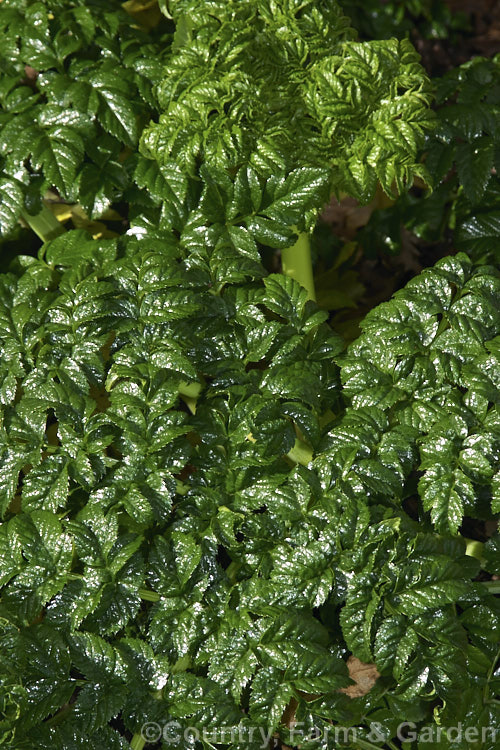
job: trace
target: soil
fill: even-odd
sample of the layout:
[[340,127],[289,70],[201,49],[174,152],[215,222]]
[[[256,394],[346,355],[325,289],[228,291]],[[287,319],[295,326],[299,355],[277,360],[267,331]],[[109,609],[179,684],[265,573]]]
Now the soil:
[[439,76],[452,68],[462,64],[475,56],[491,57],[500,52],[500,0],[444,0],[453,14],[461,14],[465,17],[469,30],[454,34],[447,39],[423,39],[416,32],[412,36],[412,41],[422,57],[422,62],[431,76]]

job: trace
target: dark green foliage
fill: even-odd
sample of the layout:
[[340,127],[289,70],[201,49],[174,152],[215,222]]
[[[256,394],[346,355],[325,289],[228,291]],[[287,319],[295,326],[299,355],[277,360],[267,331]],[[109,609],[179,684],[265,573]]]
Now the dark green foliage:
[[[160,118],[146,129],[141,139],[143,153],[164,168],[174,163],[195,176],[202,162],[232,175],[241,165],[248,166],[266,179],[275,174],[288,174],[298,167],[328,167],[330,190],[345,191],[364,200],[372,197],[378,180],[389,194],[410,185],[415,174],[425,174],[415,158],[425,131],[432,127],[428,82],[413,48],[406,39],[360,43],[353,41],[353,33],[335,3],[294,0],[280,5],[269,0],[212,3],[210,14],[198,3],[185,0],[173,4],[172,13],[178,27],[159,90]],[[299,203],[303,217],[308,207]]]
[[[353,410],[353,419],[359,421],[361,412],[367,408],[391,412],[389,421],[372,431],[374,443],[379,444],[377,459],[386,469],[396,460],[396,473],[392,481],[400,492],[412,466],[403,448],[405,438],[411,446],[418,434],[421,477],[419,487],[424,510],[429,511],[437,532],[456,533],[464,515],[480,517],[493,502],[492,512],[497,513],[500,509],[498,496],[493,495],[499,479],[493,480],[498,467],[500,436],[497,403],[499,383],[497,337],[500,307],[500,280],[493,270],[486,267],[476,270],[464,255],[448,259],[410,282],[394,299],[369,313],[362,324],[363,334],[351,347],[343,362],[344,393],[349,397]],[[382,485],[386,502],[390,499],[389,476]]]
[[[262,248],[283,249],[295,244],[297,231],[310,230],[332,193],[343,191],[369,201],[379,181],[387,193],[407,190],[415,175],[428,176],[416,155],[424,142],[424,133],[433,128],[429,83],[408,40],[359,43],[352,40],[353,32],[334,3],[293,2],[280,4],[263,0],[257,3],[240,2],[211,4],[211,13],[201,11],[199,3],[178,2],[170,10],[178,27],[158,87],[160,117],[144,129],[134,179],[143,192],[128,214],[135,233],[159,236],[174,229],[190,247],[212,245],[227,258],[220,268],[220,279],[236,280],[233,269],[255,259]],[[228,250],[235,259],[228,268]]]
[[383,39],[395,36],[401,38],[416,32],[424,38],[436,39],[445,38],[453,34],[454,30],[468,28],[465,15],[455,10],[451,10],[443,0],[386,0],[382,2],[378,0],[341,0],[340,4],[363,39]]
[[[157,254],[132,238],[118,256],[115,241],[97,248],[76,232],[46,246],[43,261],[25,260],[26,267],[2,279],[3,420],[2,425],[2,584],[1,617],[41,645],[54,630],[67,655],[43,690],[40,681],[44,668],[29,649],[33,663],[13,664],[5,679],[12,680],[21,668],[38,687],[35,694],[28,689],[26,722],[17,728],[18,736],[35,737],[41,720],[62,706],[80,683],[69,675],[72,664],[85,678],[70,720],[83,733],[97,729],[134,700],[150,701],[147,681],[133,672],[138,693],[128,694],[114,648],[130,648],[132,657],[149,642],[168,666],[184,655],[193,656],[206,641],[206,633],[227,627],[230,579],[218,560],[220,547],[246,549],[235,537],[236,532],[253,537],[253,516],[272,491],[284,499],[268,514],[270,538],[258,555],[272,545],[273,529],[282,527],[290,509],[299,515],[308,495],[307,475],[288,458],[300,433],[313,446],[319,442],[319,416],[338,401],[338,373],[332,358],[340,350],[339,341],[322,323],[326,315],[316,311],[296,282],[281,276],[225,288],[223,294],[215,294],[210,269],[192,259],[180,261],[180,247]],[[296,634],[318,631],[322,647],[310,643],[310,656],[295,679],[299,685],[321,652],[328,656],[326,633],[308,616]],[[269,632],[269,648],[293,614],[285,606],[273,617],[264,618],[260,626]],[[203,384],[195,415],[191,415],[181,399],[193,383]],[[61,272],[61,249],[70,263],[72,239],[87,261]],[[159,602],[141,614],[141,589],[151,586],[159,595]],[[185,688],[180,676],[169,685],[176,701]],[[142,658],[158,680],[150,646]],[[19,476],[21,513],[13,513]],[[128,721],[132,731],[137,727],[136,703]],[[264,657],[254,660],[245,684]],[[126,646],[124,635],[144,640]],[[250,579],[242,596],[252,599]],[[299,480],[303,486],[299,501],[294,487]],[[228,676],[233,670],[221,653]],[[239,532],[246,513],[249,527]],[[43,610],[43,624],[32,630]],[[293,691],[292,681],[280,701]]]
[[[428,174],[418,160],[424,132],[431,128],[428,82],[408,41],[357,43],[335,3],[291,0],[216,2],[161,1],[160,8],[177,25],[173,35],[166,20],[148,35],[117,4],[2,1],[3,127],[2,228],[11,229],[24,205],[35,213],[48,186],[95,214],[121,196],[129,203],[130,230],[119,238],[94,240],[83,230],[70,231],[43,245],[37,258],[20,254],[0,280],[0,745],[13,750],[143,748],[140,732],[146,723],[181,727],[180,740],[164,738],[162,748],[262,748],[261,733],[311,750],[319,744],[292,736],[293,720],[322,732],[321,750],[338,747],[331,728],[354,728],[352,747],[373,748],[374,738],[394,750],[400,722],[500,728],[498,662],[498,533],[472,554],[465,524],[495,520],[500,514],[498,389],[500,320],[498,264],[483,265],[463,254],[439,262],[365,317],[362,334],[347,350],[303,287],[289,276],[268,273],[262,262],[262,248],[286,249],[314,220],[333,190],[369,199],[379,182],[390,195]],[[353,696],[356,659],[370,666],[375,684]],[[233,729],[233,737],[198,743],[183,732],[186,727],[213,732]],[[427,742],[413,743],[409,750],[427,750]],[[484,178],[465,191],[477,195]],[[495,750],[487,739],[480,750]]]
[[[495,649],[494,635],[481,629],[498,617],[497,601],[475,580],[481,563],[465,554],[465,544],[457,531],[463,512],[476,517],[500,511],[495,459],[498,454],[498,394],[499,276],[493,268],[477,268],[463,255],[437,265],[367,317],[362,337],[340,358],[343,393],[335,360],[342,346],[296,281],[282,276],[265,276],[257,263],[244,279],[217,289],[219,253],[202,257],[172,241],[158,253],[148,241],[132,238],[95,243],[76,231],[45,245],[38,260],[20,258],[14,271],[2,278],[2,523],[0,529],[2,691],[4,695],[3,743],[8,747],[71,747],[69,736],[118,748],[124,740],[106,726],[117,713],[132,733],[146,721],[178,720],[182,726],[276,728],[292,697],[308,724],[322,726],[328,720],[368,732],[372,713],[390,737],[410,710],[429,722],[429,694],[442,701],[442,720],[466,719],[470,697],[486,690]],[[355,701],[338,690],[351,684],[345,660],[348,653],[377,666],[382,675],[371,692]],[[420,470],[418,521],[406,512],[416,470]],[[494,540],[488,547],[486,568],[495,571]],[[310,457],[296,464],[300,446]]]
[[400,251],[402,242],[401,227],[409,229],[424,242],[441,242],[448,237],[455,247],[466,252],[478,262],[497,262],[500,257],[499,237],[500,225],[500,213],[499,209],[500,183],[497,173],[500,167],[500,55],[490,59],[477,57],[433,82],[435,86],[438,128],[426,138],[425,164],[434,181],[432,194],[405,194],[398,199],[393,207],[373,214],[372,219],[363,233],[362,240],[370,254],[379,246],[391,252]]
[[131,181],[124,148],[135,148],[142,125],[156,108],[155,86],[161,73],[161,60],[167,45],[168,35],[159,33],[152,37],[139,29],[118,2],[100,3],[54,0],[42,3],[36,0],[4,0],[0,16],[2,47],[0,51],[0,140],[2,156],[0,231],[5,234],[13,228],[25,201],[28,212],[35,215],[40,209],[40,200],[48,188],[55,188],[63,199],[80,203],[90,216],[98,216],[115,200],[120,198]]
[[496,57],[491,60],[477,57],[436,81],[436,102],[439,107],[440,126],[435,134],[435,139],[430,146],[427,158],[434,174],[441,179],[445,177],[452,163],[456,162],[459,181],[469,202],[474,205],[479,203],[492,176],[491,171],[493,166],[499,166],[500,132],[498,121],[500,102],[500,58]]
[[[427,176],[417,156],[425,132],[432,127],[429,82],[409,41],[353,42],[353,31],[334,3],[290,2],[279,8],[267,0],[256,3],[240,2],[212,4],[210,15],[198,3],[178,2],[170,9],[178,27],[173,38],[163,23],[151,34],[140,30],[118,4],[104,11],[101,5],[23,3],[6,2],[2,18],[6,39],[4,73],[0,78],[2,162],[0,232],[10,233],[25,204],[29,214],[37,214],[47,188],[55,189],[63,199],[80,204],[90,217],[99,216],[110,204],[121,199],[129,203],[128,220],[138,231],[151,233],[153,226],[199,233],[206,225],[224,245],[237,243],[250,257],[257,257],[255,242],[273,248],[288,247],[296,239],[292,228],[309,229],[332,192],[344,191],[369,200],[379,181],[389,194],[409,188],[415,175]],[[141,136],[142,156],[132,152]]]
[[[441,101],[448,96],[451,89],[456,100],[451,106],[443,108],[441,116],[443,124],[439,135],[448,143],[451,135],[455,143],[455,157],[459,184],[458,199],[454,208],[455,235],[457,245],[476,258],[484,260],[499,258],[498,231],[500,224],[500,214],[498,207],[500,188],[498,173],[500,166],[500,130],[498,126],[500,111],[500,55],[490,60],[476,58],[445,79],[438,90]],[[447,153],[453,153],[447,145]],[[441,145],[442,161],[444,153]]]

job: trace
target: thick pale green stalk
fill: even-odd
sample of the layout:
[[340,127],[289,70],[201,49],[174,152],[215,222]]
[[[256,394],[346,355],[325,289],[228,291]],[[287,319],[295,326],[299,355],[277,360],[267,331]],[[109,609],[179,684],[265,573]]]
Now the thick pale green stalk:
[[146,740],[143,738],[141,734],[135,734],[132,739],[130,745],[131,750],[142,750],[146,744]]
[[145,601],[156,602],[160,601],[161,597],[157,592],[143,588],[139,588],[138,593],[140,598]]
[[476,540],[465,537],[464,538],[467,544],[466,551],[466,555],[476,558],[482,562],[484,558],[484,544]]
[[23,219],[29,226],[40,238],[44,243],[64,233],[65,231],[64,227],[45,204],[42,209],[38,214],[34,215],[29,214],[26,210],[21,211],[21,215]]
[[481,582],[482,586],[491,594],[500,594],[500,581],[485,581]]
[[[486,683],[483,690],[483,702],[493,702],[496,700],[489,697],[490,685],[495,669],[497,663],[500,656],[500,649],[498,649],[497,652],[492,661],[488,673]],[[500,701],[497,702],[500,704]]]
[[311,300],[316,300],[313,273],[311,255],[310,237],[308,233],[300,233],[297,241],[293,246],[283,249],[281,253],[282,261],[282,269],[283,273],[295,279],[306,289]]
[[202,384],[198,382],[192,382],[190,383],[184,382],[179,383],[179,393],[182,398],[190,410],[192,414],[196,413],[197,400],[202,388]]
[[289,451],[287,455],[290,459],[296,463],[306,466],[312,461],[313,457],[313,450],[303,441],[298,438],[295,441],[294,447]]

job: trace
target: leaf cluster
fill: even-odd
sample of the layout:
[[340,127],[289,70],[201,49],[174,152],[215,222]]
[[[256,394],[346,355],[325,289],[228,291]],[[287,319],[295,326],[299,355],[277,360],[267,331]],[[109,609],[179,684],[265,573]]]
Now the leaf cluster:
[[142,135],[142,151],[163,166],[173,160],[185,170],[196,174],[201,161],[231,171],[248,164],[264,176],[291,171],[299,165],[317,167],[330,164],[332,187],[365,200],[373,194],[378,180],[389,194],[411,183],[415,174],[423,174],[415,158],[425,130],[433,126],[428,107],[430,93],[426,77],[408,40],[392,40],[363,43],[353,42],[353,33],[335,3],[292,0],[281,5],[269,0],[256,2],[214,3],[210,15],[200,8],[198,2],[176,2],[171,12],[178,27],[159,88],[160,116]]
[[446,39],[453,36],[453,32],[468,28],[466,16],[461,11],[453,10],[442,0],[389,0],[383,3],[372,0],[341,0],[341,6],[350,19],[362,39],[381,39],[390,38],[394,36],[400,38],[416,33],[426,39]]
[[[23,258],[1,280],[2,402],[1,564],[2,742],[8,747],[125,747],[124,740],[109,723],[116,716],[132,734],[146,721],[175,720],[185,726],[278,728],[283,711],[295,699],[297,717],[309,726],[348,725],[367,733],[372,720],[391,738],[403,716],[429,722],[432,695],[440,700],[441,721],[468,718],[473,703],[483,723],[498,722],[495,705],[484,698],[498,688],[492,676],[498,637],[498,603],[477,580],[480,567],[457,532],[463,512],[475,517],[498,512],[498,394],[499,275],[492,267],[475,267],[466,256],[448,259],[422,275],[366,319],[362,336],[341,356],[342,343],[296,281],[256,270],[218,290],[206,260],[174,241],[157,251],[149,239],[126,238],[95,242],[74,231],[44,246],[39,259]],[[351,684],[345,658],[350,653],[377,666],[382,677],[365,697],[353,699],[341,690]],[[495,570],[493,539],[484,566]]]
[[500,217],[498,202],[500,183],[497,173],[500,167],[500,132],[498,127],[500,94],[500,55],[489,59],[477,57],[435,80],[437,127],[427,138],[425,148],[425,164],[435,181],[433,194],[412,193],[401,196],[391,208],[374,213],[362,239],[370,252],[377,246],[392,251],[401,247],[401,227],[404,226],[425,242],[434,243],[446,241],[484,263],[495,261],[499,258],[498,239]]
[[[466,524],[499,518],[500,270],[462,254],[442,260],[366,316],[361,334],[347,349],[297,280],[265,270],[261,250],[288,248],[336,189],[368,201],[379,182],[390,195],[427,174],[418,160],[424,133],[432,127],[428,82],[408,41],[358,43],[335,3],[308,0],[162,1],[159,5],[176,29],[164,22],[147,31],[118,4],[2,0],[4,32],[1,129],[5,192],[1,221],[8,230],[25,206],[35,212],[48,186],[96,214],[120,196],[129,202],[130,231],[112,239],[93,239],[83,230],[72,230],[43,245],[36,258],[20,254],[0,282],[0,745],[16,750],[144,747],[139,733],[146,721],[234,733],[211,744],[255,750],[263,744],[257,728],[291,746],[293,720],[322,733],[321,750],[335,750],[331,727],[354,727],[362,747],[372,747],[372,726],[391,750],[401,722],[500,729],[499,633],[498,532],[471,554]],[[352,659],[366,663],[377,678],[370,690],[353,695]],[[480,101],[495,109],[489,74],[478,63],[472,74],[488,78]],[[463,124],[448,111],[435,138]],[[455,156],[461,158],[462,138],[454,132]],[[491,731],[480,750],[495,750]],[[428,750],[428,741],[414,742],[410,750]],[[303,740],[305,750],[318,747],[318,740]]]
[[131,183],[130,152],[135,150],[141,129],[157,107],[155,88],[160,75],[162,57],[171,37],[163,25],[152,35],[141,29],[116,1],[107,4],[54,0],[42,3],[37,0],[3,0],[0,22],[2,46],[0,53],[0,142],[2,155],[0,165],[0,232],[6,234],[13,228],[25,204],[29,214],[37,214],[41,207],[41,199],[49,188],[55,189],[63,200],[80,203],[89,216],[98,216],[113,202],[121,198]]

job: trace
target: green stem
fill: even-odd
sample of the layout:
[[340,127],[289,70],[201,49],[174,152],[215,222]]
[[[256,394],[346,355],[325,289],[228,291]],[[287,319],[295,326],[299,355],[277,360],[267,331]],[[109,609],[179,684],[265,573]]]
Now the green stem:
[[299,282],[308,292],[309,299],[316,300],[313,274],[311,252],[310,237],[308,233],[301,232],[294,246],[286,248],[281,251],[282,265],[282,270],[284,274],[290,276]]
[[[161,595],[154,591],[144,588],[140,588],[138,591],[140,598],[145,601],[156,602],[160,601]],[[84,576],[82,574],[68,573],[65,578],[69,581],[77,581],[84,580]]]
[[241,566],[241,563],[238,562],[233,560],[229,565],[226,570],[226,573],[228,577],[233,585],[236,581],[236,575],[238,570]]
[[485,587],[489,593],[494,594],[500,594],[500,581],[484,581],[486,582],[481,582],[481,585]]
[[313,457],[313,450],[303,441],[297,438],[293,447],[288,453],[287,455],[294,463],[299,464],[306,466],[312,461]]
[[142,600],[152,602],[156,602],[160,601],[161,597],[157,592],[143,588],[141,588],[137,591],[139,595]]
[[176,493],[182,496],[186,495],[188,491],[188,486],[179,480],[176,480]]
[[[145,601],[156,602],[160,601],[161,595],[154,591],[149,589],[144,588],[140,588],[138,591],[140,598]],[[79,581],[84,580],[84,576],[82,574],[68,573],[65,578],[69,581]]]
[[34,215],[29,214],[25,209],[22,210],[21,215],[23,219],[29,226],[40,238],[44,242],[51,240],[65,232],[64,227],[46,205],[43,205],[42,209],[38,214]]
[[131,750],[142,750],[146,744],[146,740],[143,738],[141,734],[135,734],[132,739],[130,745]]
[[485,686],[483,692],[483,702],[487,702],[489,695],[489,684],[493,676],[495,668],[497,662],[500,657],[500,647],[496,653],[494,658],[491,663],[488,673]]
[[66,705],[54,715],[43,723],[47,726],[56,726],[61,723],[72,710],[73,710],[74,704]]
[[171,668],[171,674],[177,674],[183,672],[190,668],[191,664],[191,657],[188,655],[184,655],[179,658]]
[[[142,732],[140,733],[136,733],[132,738],[130,745],[131,750],[142,750],[144,747],[147,741],[143,736]],[[156,691],[152,695],[153,699],[157,700],[161,700],[163,695],[163,691],[161,689]],[[143,728],[144,731],[144,725]]]
[[476,540],[464,537],[467,545],[465,555],[470,556],[482,561],[484,556],[484,544]]

